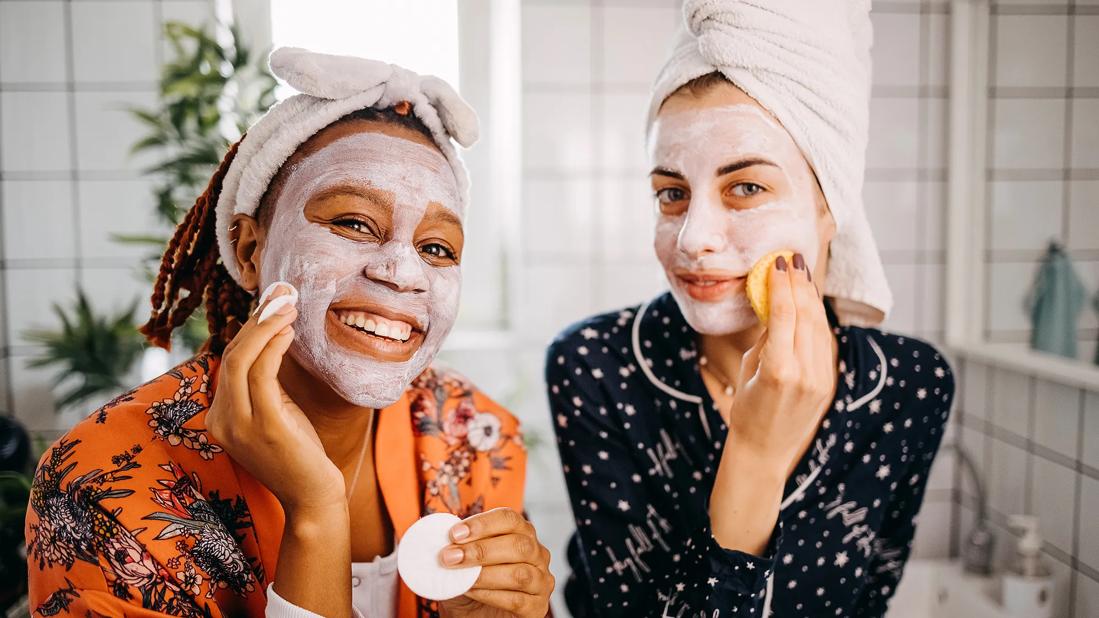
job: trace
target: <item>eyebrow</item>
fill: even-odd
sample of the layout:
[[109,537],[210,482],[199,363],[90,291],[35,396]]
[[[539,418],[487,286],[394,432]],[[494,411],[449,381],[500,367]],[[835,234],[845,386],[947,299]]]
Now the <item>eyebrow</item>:
[[760,165],[764,165],[778,168],[776,164],[769,160],[761,158],[748,158],[725,165],[717,170],[716,176],[720,177],[733,172],[750,167]]
[[352,195],[375,202],[381,205],[392,206],[392,199],[388,192],[377,188],[352,184],[339,184],[322,190],[312,197],[313,200],[323,200],[340,195]]
[[659,175],[666,176],[674,178],[681,180],[685,179],[682,173],[671,170],[667,168],[659,167],[655,167],[650,173],[650,175]]
[[[769,160],[761,158],[747,158],[722,166],[716,171],[715,176],[720,177],[742,169],[758,165],[764,165],[778,168],[780,166]],[[665,176],[681,180],[686,179],[682,173],[666,168],[658,166],[651,171],[649,175],[658,175]]]
[[453,225],[460,229],[463,227],[460,219],[454,214],[444,207],[441,207],[430,212],[426,213],[422,220],[422,223],[436,223],[436,222]]

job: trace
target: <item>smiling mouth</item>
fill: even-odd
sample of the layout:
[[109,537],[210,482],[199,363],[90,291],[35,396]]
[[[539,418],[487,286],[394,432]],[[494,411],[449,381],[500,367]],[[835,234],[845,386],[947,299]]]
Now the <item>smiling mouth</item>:
[[411,359],[422,343],[425,335],[424,327],[413,317],[393,312],[380,307],[333,308],[328,311],[326,330],[330,338],[338,344],[355,352],[385,361],[396,362],[403,362]]

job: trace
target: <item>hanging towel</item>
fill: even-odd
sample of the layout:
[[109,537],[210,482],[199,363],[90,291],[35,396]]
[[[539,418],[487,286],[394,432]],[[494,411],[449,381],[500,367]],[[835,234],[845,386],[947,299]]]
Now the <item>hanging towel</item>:
[[1077,320],[1086,300],[1084,287],[1067,255],[1058,243],[1051,243],[1043,259],[1037,276],[1025,301],[1025,307],[1030,316],[1032,325],[1031,342],[1032,349],[1075,359],[1077,354]]

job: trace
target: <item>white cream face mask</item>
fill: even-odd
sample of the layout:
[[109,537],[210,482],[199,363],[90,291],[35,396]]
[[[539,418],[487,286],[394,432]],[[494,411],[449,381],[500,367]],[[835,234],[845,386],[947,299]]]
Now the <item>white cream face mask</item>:
[[[294,164],[278,197],[262,253],[260,290],[279,280],[292,284],[299,291],[298,312],[290,355],[309,372],[327,383],[350,404],[380,409],[397,401],[407,385],[432,362],[457,316],[462,273],[458,265],[429,264],[414,243],[415,233],[431,203],[436,203],[461,220],[457,183],[444,156],[432,147],[376,132],[357,132],[334,141]],[[357,188],[384,195],[392,207],[392,219],[384,238],[372,243],[333,232],[330,224],[307,220],[304,208],[311,198],[338,189],[344,194]]]
[[[660,114],[650,130],[649,149],[651,166],[681,174],[690,194],[687,208],[676,214],[657,213],[654,248],[663,267],[673,295],[690,326],[702,334],[724,335],[744,330],[758,323],[745,294],[743,278],[758,259],[774,250],[786,249],[802,253],[810,270],[817,264],[820,243],[817,227],[816,181],[806,161],[788,133],[760,108],[746,104]],[[718,297],[696,298],[688,281],[696,277],[738,278]],[[782,182],[770,182],[771,189],[749,200],[738,196],[734,183],[752,182],[753,174],[764,167],[769,178],[782,177]],[[717,177],[718,169],[749,159],[765,159],[778,167],[754,166],[745,172]],[[736,208],[738,204],[751,203],[752,208]]]

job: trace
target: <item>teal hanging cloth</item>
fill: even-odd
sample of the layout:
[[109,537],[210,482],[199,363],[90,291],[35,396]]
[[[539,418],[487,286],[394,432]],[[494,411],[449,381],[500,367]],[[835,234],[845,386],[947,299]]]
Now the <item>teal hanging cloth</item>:
[[[1095,309],[1098,314],[1099,312],[1099,292],[1098,290],[1093,299],[1093,304]],[[1094,362],[1097,365],[1099,365],[1099,346],[1097,346],[1096,351]]]
[[1066,253],[1058,243],[1051,242],[1026,300],[1026,308],[1030,315],[1032,326],[1030,348],[1041,351],[1075,359],[1077,354],[1077,320],[1086,300],[1085,289]]

